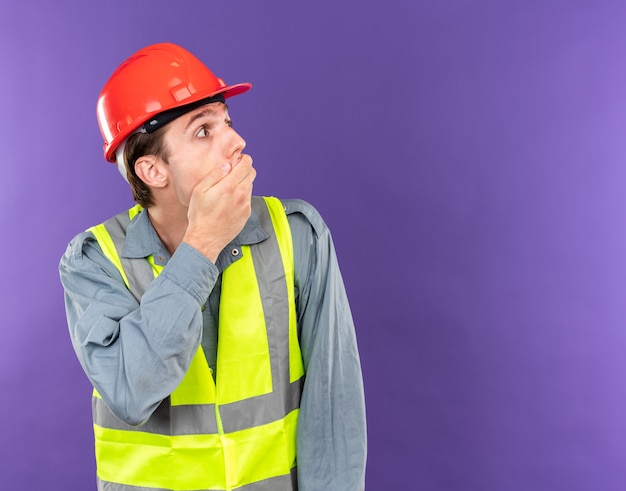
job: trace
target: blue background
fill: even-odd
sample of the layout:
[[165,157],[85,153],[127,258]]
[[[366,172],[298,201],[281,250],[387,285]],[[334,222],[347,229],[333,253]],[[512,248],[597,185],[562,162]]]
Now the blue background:
[[229,101],[235,126],[247,141],[258,172],[254,194],[304,198],[317,206],[332,230],[355,318],[363,366],[369,425],[368,490],[626,490],[626,332],[625,130],[626,104],[626,5],[618,0],[476,1],[395,0],[237,1],[111,0],[107,2],[0,0],[0,137],[2,164],[0,187],[0,307],[2,314],[0,352],[0,473],[5,490],[86,490],[95,488],[89,385],[70,346],[56,264],[73,235],[131,205],[130,191],[113,166],[104,161],[95,116],[96,97],[109,75],[123,59],[147,44],[171,40],[191,50],[228,83],[251,81],[254,90]]

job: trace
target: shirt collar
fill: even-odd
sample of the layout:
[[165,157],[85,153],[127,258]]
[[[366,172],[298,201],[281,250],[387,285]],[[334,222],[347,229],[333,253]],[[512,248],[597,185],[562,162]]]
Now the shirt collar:
[[[150,220],[149,215],[145,209],[134,217],[130,223],[126,231],[126,235],[125,244],[122,252],[122,256],[128,258],[143,258],[153,256],[156,264],[165,265],[171,256],[158,236]],[[241,232],[224,249],[230,249],[244,245],[251,245],[261,242],[269,237],[269,236],[261,226],[258,217],[253,210],[250,216]]]

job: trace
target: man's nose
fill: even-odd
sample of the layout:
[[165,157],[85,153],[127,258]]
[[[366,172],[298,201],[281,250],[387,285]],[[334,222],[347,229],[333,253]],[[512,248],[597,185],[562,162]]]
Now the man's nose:
[[229,156],[234,155],[243,151],[246,145],[246,141],[232,128],[230,128],[231,134],[231,139],[229,145],[230,147],[229,152]]

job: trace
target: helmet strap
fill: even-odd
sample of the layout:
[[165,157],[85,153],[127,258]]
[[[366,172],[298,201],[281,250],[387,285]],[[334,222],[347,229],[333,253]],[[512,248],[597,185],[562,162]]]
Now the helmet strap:
[[204,105],[216,102],[225,102],[224,94],[221,93],[216,95],[188,104],[165,111],[158,114],[149,119],[141,128],[145,131],[143,132],[152,133],[161,127],[188,112]]

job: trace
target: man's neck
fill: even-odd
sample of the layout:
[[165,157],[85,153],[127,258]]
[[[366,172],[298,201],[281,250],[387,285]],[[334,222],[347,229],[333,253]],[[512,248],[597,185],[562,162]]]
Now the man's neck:
[[165,206],[153,205],[148,210],[149,217],[156,232],[170,254],[173,254],[180,244],[185,234],[188,225],[187,214],[187,210],[180,206]]

